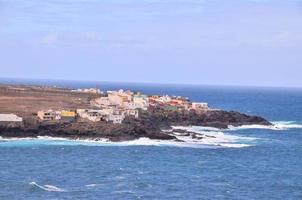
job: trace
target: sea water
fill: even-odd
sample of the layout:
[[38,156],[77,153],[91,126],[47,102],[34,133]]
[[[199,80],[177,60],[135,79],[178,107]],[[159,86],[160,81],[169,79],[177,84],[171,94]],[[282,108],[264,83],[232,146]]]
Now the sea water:
[[[117,143],[111,143],[105,140],[96,142],[90,141],[74,141],[57,138],[41,137],[37,139],[20,139],[14,140],[0,139],[0,199],[16,200],[23,199],[281,199],[302,199],[302,90],[284,88],[218,87],[167,85],[150,85],[97,83],[104,90],[121,88],[138,90],[148,94],[159,94],[180,95],[188,97],[195,101],[203,101],[208,102],[210,106],[222,109],[239,111],[252,115],[260,115],[273,122],[274,126],[255,126],[229,127],[228,131],[204,127],[180,127],[189,130],[216,137],[198,142],[183,138],[187,142],[181,143],[169,141],[164,142],[142,138],[136,141]],[[61,82],[59,83],[47,82],[52,85],[75,87],[95,87],[96,83]]]

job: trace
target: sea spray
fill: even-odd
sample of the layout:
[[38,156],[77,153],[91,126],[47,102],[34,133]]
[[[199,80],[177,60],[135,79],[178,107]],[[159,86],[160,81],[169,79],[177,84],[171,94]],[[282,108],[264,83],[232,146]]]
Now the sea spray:
[[[101,139],[98,141],[86,139],[85,140],[77,139],[71,139],[54,137],[44,136],[39,136],[36,138],[0,138],[0,146],[14,147],[15,146],[25,147],[38,146],[47,146],[51,145],[56,146],[74,146],[78,145],[89,146],[172,146],[176,147],[199,148],[216,148],[220,147],[227,148],[239,148],[246,147],[256,144],[252,142],[260,138],[256,138],[240,136],[228,133],[224,133],[224,130],[219,129],[210,127],[196,126],[190,126],[186,127],[182,126],[173,126],[173,130],[179,129],[195,133],[203,139],[193,138],[190,136],[184,136],[176,132],[166,131],[170,134],[173,134],[176,138],[182,142],[171,140],[155,140],[147,138],[140,138],[136,140],[129,141],[115,142],[108,141],[107,139]],[[225,129],[228,131],[234,131],[252,129],[266,129],[278,131],[284,130],[295,129],[301,129],[302,125],[294,121],[275,121],[277,122],[272,122],[273,126],[255,125],[246,125],[237,127],[229,126],[229,129]]]
[[273,124],[269,126],[263,125],[244,125],[237,127],[232,126],[228,126],[228,129],[232,131],[242,130],[251,129],[264,129],[280,131],[281,130],[298,129],[302,129],[302,124],[300,124],[294,121],[276,121],[274,122],[270,122]]

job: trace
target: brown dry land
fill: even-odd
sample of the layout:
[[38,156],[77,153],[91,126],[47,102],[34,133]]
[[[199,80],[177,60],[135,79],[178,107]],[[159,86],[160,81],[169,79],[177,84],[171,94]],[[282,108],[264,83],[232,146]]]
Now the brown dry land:
[[89,102],[91,98],[97,97],[93,94],[90,94],[78,92],[74,92],[69,89],[49,87],[45,87],[16,85],[0,85],[0,113],[13,113],[18,115],[22,117],[31,117],[35,113],[40,110],[46,110],[50,109],[57,110],[66,109],[89,108],[91,107]]
[[14,113],[23,118],[23,122],[22,126],[0,126],[0,136],[5,137],[28,137],[47,136],[73,138],[88,138],[93,139],[106,138],[112,141],[121,141],[132,140],[144,137],[152,139],[162,139],[164,140],[177,139],[176,137],[160,130],[162,129],[170,129],[172,125],[179,126],[187,126],[191,125],[198,126],[206,126],[218,128],[226,128],[230,125],[237,126],[254,124],[271,125],[268,121],[263,118],[255,116],[249,116],[241,113],[216,110],[199,113],[192,112],[172,111],[168,111],[158,108],[151,109],[145,112],[141,111],[139,119],[127,117],[122,124],[115,124],[101,121],[96,123],[79,119],[70,123],[61,122],[55,123],[44,123],[38,121],[35,115],[39,110],[46,110],[51,109],[55,110],[85,108],[91,108],[90,100],[97,97],[95,94],[91,94],[79,92],[74,92],[70,89],[50,87],[27,86],[5,85],[0,85],[0,113]]

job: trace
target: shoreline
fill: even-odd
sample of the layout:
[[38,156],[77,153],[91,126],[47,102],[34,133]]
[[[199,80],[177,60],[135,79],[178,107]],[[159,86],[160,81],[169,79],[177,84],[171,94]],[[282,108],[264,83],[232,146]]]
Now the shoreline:
[[192,148],[241,148],[254,146],[250,144],[236,143],[235,141],[220,139],[214,142],[194,141],[187,141],[165,140],[157,140],[153,139],[145,138],[144,137],[129,141],[121,141],[115,142],[102,139],[98,140],[90,139],[76,139],[56,137],[42,136],[37,137],[33,138],[27,137],[29,138],[4,138],[0,137],[0,147],[1,143],[5,145],[11,142],[17,142],[21,146],[25,144],[29,141],[30,143],[27,145],[35,145],[35,141],[37,145],[48,145],[61,146],[59,145],[66,146],[80,145],[87,146],[156,146],[169,147]]
[[145,137],[141,137],[131,140],[111,141],[107,138],[79,137],[48,136],[46,135],[42,136],[38,135],[34,137],[4,137],[0,136],[0,145],[8,146],[13,145],[28,146],[35,145],[67,145],[102,146],[165,146],[176,147],[199,148],[240,148],[249,147],[257,145],[257,141],[262,139],[243,135],[235,133],[239,130],[258,129],[265,129],[273,131],[281,131],[293,129],[302,129],[302,124],[297,122],[287,121],[279,121],[277,122],[271,122],[273,126],[256,126],[252,125],[226,129],[219,129],[210,127],[196,126],[181,126],[173,127],[169,130],[161,130],[164,132],[177,138],[173,140],[168,140],[152,139]]
[[[261,117],[248,115],[240,112],[219,110],[208,107],[208,103],[198,102],[191,102],[188,98],[179,96],[157,95],[144,95],[138,92],[125,91],[121,90],[117,91],[108,91],[105,93],[97,89],[82,89],[74,90],[65,88],[30,86],[6,86],[0,85],[0,114],[2,113],[2,120],[8,118],[22,120],[24,121],[10,122],[0,121],[0,136],[10,138],[34,137],[41,136],[59,137],[73,139],[88,139],[97,140],[104,138],[110,141],[115,142],[132,141],[141,138],[146,138],[160,140],[178,140],[177,135],[171,134],[164,131],[173,129],[173,126],[199,126],[210,127],[220,129],[225,129],[230,126],[237,127],[244,125],[273,125],[268,121]],[[192,138],[197,139],[196,133],[188,133]],[[67,115],[67,121],[60,118],[64,115]],[[51,120],[46,119],[47,116],[51,116]]]

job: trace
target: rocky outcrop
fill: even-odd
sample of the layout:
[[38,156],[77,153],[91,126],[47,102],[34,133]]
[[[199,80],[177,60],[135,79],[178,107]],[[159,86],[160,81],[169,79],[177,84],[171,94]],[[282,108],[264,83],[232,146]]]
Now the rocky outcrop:
[[221,129],[226,129],[230,125],[234,126],[249,125],[253,124],[262,125],[270,125],[272,124],[262,117],[255,116],[251,116],[237,112],[233,111],[227,112],[229,111],[217,110],[210,110],[199,113],[192,111],[167,111],[159,109],[155,109],[144,113],[147,117],[144,118],[156,120],[155,121],[159,124],[164,127],[168,127],[172,125],[177,126],[204,126],[213,127]]
[[[177,140],[176,137],[161,130],[164,129],[171,129],[171,126],[187,126],[191,125],[200,126],[206,126],[224,129],[230,125],[237,126],[254,124],[265,125],[271,125],[268,121],[263,118],[255,116],[250,116],[237,112],[230,112],[217,110],[213,111],[206,111],[201,113],[180,111],[168,111],[160,109],[154,109],[147,111],[141,111],[139,118],[135,118],[127,117],[122,124],[115,124],[108,122],[96,122],[82,121],[80,118],[73,122],[68,123],[64,122],[58,123],[25,123],[31,120],[25,120],[24,126],[14,127],[4,126],[0,126],[0,136],[5,137],[29,137],[46,136],[61,137],[73,139],[92,139],[96,140],[105,138],[111,141],[122,141],[138,139],[138,138],[145,137],[152,139],[169,140]],[[193,134],[183,132],[182,134]]]

